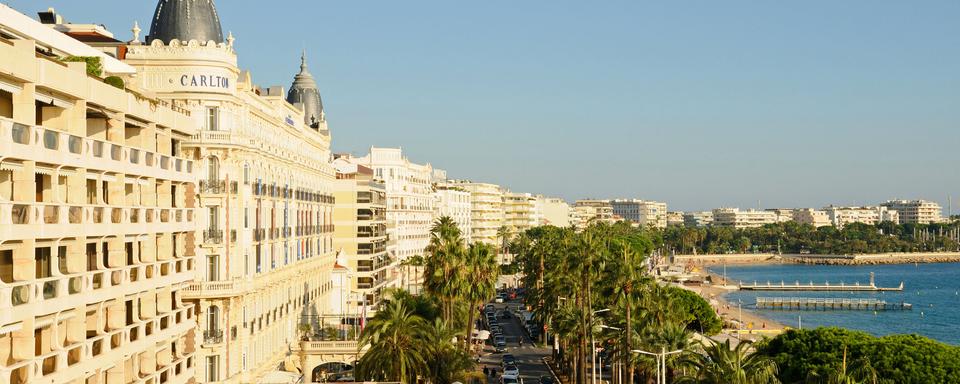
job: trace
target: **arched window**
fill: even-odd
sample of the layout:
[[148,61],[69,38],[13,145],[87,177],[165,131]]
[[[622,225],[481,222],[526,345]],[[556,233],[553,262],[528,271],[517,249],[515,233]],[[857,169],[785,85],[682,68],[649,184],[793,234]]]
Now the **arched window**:
[[250,183],[250,167],[248,163],[244,163],[243,168],[243,181],[245,185],[249,185]]
[[208,180],[214,181],[219,179],[219,160],[214,156],[210,156],[208,159]]
[[206,327],[208,332],[212,333],[215,331],[219,330],[219,315],[220,311],[219,307],[214,305],[209,307],[207,312]]

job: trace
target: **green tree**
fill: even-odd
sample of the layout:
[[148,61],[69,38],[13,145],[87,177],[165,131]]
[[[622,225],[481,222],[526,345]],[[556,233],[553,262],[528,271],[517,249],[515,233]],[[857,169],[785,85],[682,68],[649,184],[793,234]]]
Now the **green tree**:
[[404,383],[415,383],[418,374],[428,371],[426,356],[430,331],[426,321],[414,312],[404,301],[398,300],[386,301],[361,334],[360,343],[368,349],[358,362],[357,372],[360,377],[366,380],[393,381]]
[[750,352],[752,342],[744,340],[732,348],[729,338],[722,342],[709,342],[703,346],[702,353],[687,354],[683,362],[693,368],[691,373],[678,379],[676,383],[721,384],[762,384],[779,383],[777,376],[777,365],[773,360],[763,355]]

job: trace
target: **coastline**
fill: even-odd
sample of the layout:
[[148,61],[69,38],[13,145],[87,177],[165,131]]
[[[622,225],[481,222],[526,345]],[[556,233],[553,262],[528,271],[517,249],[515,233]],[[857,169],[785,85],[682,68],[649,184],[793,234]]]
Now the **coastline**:
[[683,288],[693,291],[705,299],[722,319],[724,326],[722,333],[733,334],[739,333],[745,336],[752,335],[756,336],[767,335],[773,336],[791,328],[771,318],[765,317],[751,309],[743,308],[748,303],[743,303],[739,306],[735,303],[731,303],[726,299],[725,295],[736,290],[733,286],[722,283],[722,277],[705,270],[704,275],[709,276],[710,280],[718,283],[695,287],[683,286]]
[[928,252],[924,253],[890,253],[851,255],[776,254],[772,253],[744,254],[716,254],[694,255],[673,255],[674,264],[688,264],[704,266],[709,266],[725,264],[734,265],[798,264],[831,265],[862,265],[932,263],[949,263],[960,262],[960,252]]

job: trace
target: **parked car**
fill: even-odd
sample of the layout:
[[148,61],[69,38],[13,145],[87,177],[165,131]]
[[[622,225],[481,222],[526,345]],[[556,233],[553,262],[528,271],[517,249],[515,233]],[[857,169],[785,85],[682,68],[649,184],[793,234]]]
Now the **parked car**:
[[501,376],[500,381],[501,384],[522,384],[522,380],[518,378],[512,377],[507,377]]
[[516,364],[516,359],[514,355],[510,354],[506,354],[502,356],[502,358],[503,366],[512,365]]
[[506,344],[505,337],[502,335],[495,335],[494,338],[494,348],[495,346],[497,352],[504,352],[506,349]]
[[544,375],[539,377],[539,384],[553,384],[554,382],[553,378],[550,376]]

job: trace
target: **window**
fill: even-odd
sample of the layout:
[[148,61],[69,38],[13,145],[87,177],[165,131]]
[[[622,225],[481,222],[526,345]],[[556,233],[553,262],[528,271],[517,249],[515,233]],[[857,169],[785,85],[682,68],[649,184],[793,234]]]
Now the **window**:
[[213,156],[208,157],[208,180],[215,181],[219,179],[219,160]]
[[214,382],[219,381],[219,374],[218,370],[219,364],[219,356],[207,356],[206,361],[206,381],[210,382]]
[[209,207],[209,228],[214,230],[219,228],[218,213],[218,206],[211,206],[213,207]]
[[219,281],[219,255],[207,255],[207,281]]
[[245,163],[243,167],[243,181],[245,185],[249,185],[250,183],[250,168],[249,164]]
[[215,306],[210,306],[207,312],[207,321],[206,327],[208,332],[213,332],[219,330],[219,307]]
[[214,131],[219,131],[219,107],[207,107],[206,126],[207,130]]

